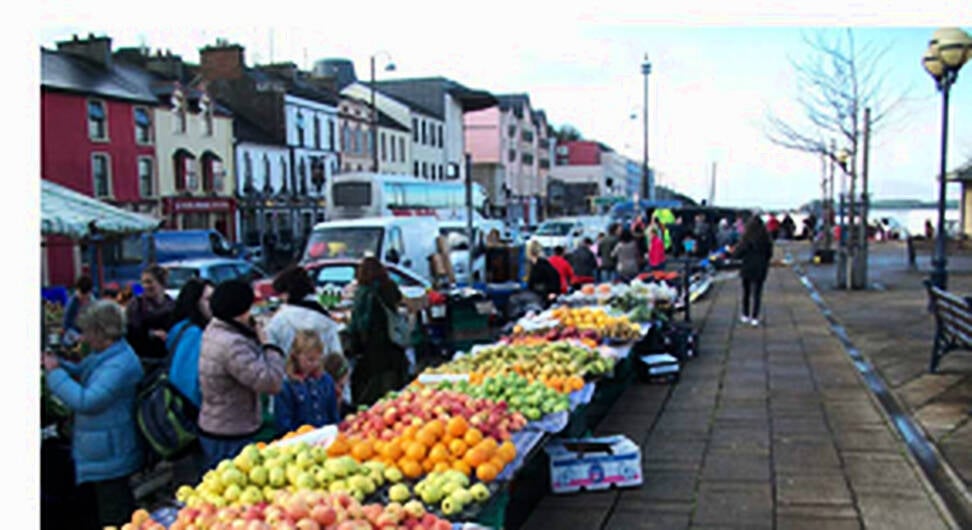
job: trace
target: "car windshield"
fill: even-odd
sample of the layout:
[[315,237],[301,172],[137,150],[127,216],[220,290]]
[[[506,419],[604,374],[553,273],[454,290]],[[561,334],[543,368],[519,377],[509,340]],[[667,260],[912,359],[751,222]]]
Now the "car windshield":
[[198,268],[184,267],[167,267],[168,272],[167,289],[180,290],[191,278],[200,276],[200,272]]
[[383,229],[379,227],[330,227],[313,230],[303,259],[347,258],[359,259],[367,255],[379,255],[381,242],[383,238]]
[[573,223],[563,222],[551,222],[547,223],[543,223],[534,235],[543,236],[563,236],[568,235],[571,229],[574,225]]
[[[314,278],[317,285],[322,286],[329,284],[342,287],[352,282],[355,278],[357,265],[341,264],[327,265],[310,270],[311,277]],[[411,287],[422,285],[411,278],[404,276],[391,268],[387,270],[390,279],[400,286]]]

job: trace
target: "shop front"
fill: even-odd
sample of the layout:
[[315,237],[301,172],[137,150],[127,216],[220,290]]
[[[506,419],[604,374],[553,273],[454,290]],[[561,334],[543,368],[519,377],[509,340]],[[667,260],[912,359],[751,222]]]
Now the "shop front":
[[196,229],[213,229],[219,232],[231,242],[235,242],[236,238],[235,216],[236,212],[236,203],[234,199],[225,197],[166,197],[164,201],[164,211],[169,224],[173,229],[185,230]]

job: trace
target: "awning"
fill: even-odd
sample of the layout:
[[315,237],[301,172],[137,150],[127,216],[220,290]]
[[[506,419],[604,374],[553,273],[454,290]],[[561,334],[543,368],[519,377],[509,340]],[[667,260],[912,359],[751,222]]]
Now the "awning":
[[76,239],[82,239],[92,235],[92,227],[102,234],[126,234],[153,230],[159,227],[162,221],[153,217],[124,210],[43,179],[41,179],[41,231],[43,235],[62,235]]

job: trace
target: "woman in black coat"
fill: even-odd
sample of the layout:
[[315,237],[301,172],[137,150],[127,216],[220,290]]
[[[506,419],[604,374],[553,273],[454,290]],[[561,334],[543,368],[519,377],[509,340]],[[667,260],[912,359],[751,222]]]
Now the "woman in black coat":
[[[733,253],[733,257],[742,261],[740,276],[742,281],[743,295],[741,322],[755,327],[759,324],[758,320],[763,286],[768,273],[769,264],[773,253],[773,246],[772,241],[766,228],[759,216],[754,215],[750,219],[738,244]],[[752,310],[750,313],[750,297],[752,297]]]
[[527,288],[537,294],[542,301],[545,308],[561,291],[561,280],[560,275],[543,255],[543,251],[540,243],[536,241],[532,241],[528,246],[527,251],[527,256],[531,264],[531,267],[527,283]]

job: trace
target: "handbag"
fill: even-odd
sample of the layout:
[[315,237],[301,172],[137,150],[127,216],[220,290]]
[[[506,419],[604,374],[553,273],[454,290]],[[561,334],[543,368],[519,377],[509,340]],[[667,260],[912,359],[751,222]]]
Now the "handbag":
[[410,326],[407,318],[396,311],[388,307],[378,294],[375,295],[379,303],[384,311],[386,316],[388,337],[392,343],[402,348],[406,348],[411,345],[410,336]]

